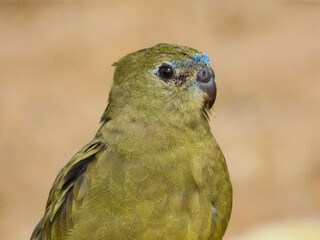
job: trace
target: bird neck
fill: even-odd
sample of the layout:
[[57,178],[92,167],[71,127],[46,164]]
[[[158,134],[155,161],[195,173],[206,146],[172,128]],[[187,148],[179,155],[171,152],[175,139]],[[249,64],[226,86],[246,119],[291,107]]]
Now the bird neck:
[[[206,137],[212,137],[208,121],[201,111],[197,113],[185,114],[179,112],[162,111],[153,114],[148,111],[133,111],[124,106],[119,113],[110,115],[106,109],[108,118],[103,121],[103,125],[98,132],[97,135],[102,135],[107,141],[116,145],[120,145],[124,144],[133,149],[137,148],[138,149],[143,147],[147,151],[154,148],[162,148],[171,147],[177,143],[200,140]],[[156,146],[153,145],[157,142]]]

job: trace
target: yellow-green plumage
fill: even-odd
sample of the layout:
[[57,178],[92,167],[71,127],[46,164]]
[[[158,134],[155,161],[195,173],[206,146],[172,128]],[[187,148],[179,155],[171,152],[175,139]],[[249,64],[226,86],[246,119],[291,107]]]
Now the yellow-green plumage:
[[[173,239],[210,239],[215,240],[222,239],[230,217],[232,202],[232,189],[226,164],[222,153],[210,130],[207,113],[208,109],[204,102],[205,94],[195,82],[196,75],[204,63],[186,64],[193,61],[192,56],[202,53],[190,48],[175,45],[159,44],[154,47],[136,52],[128,55],[116,63],[114,82],[109,98],[109,104],[102,117],[102,125],[94,139],[74,156],[58,175],[51,189],[44,216],[34,230],[31,239],[67,239],[71,240],[82,239]],[[172,62],[181,62],[180,66],[174,67],[176,79],[168,82],[161,80],[157,74],[157,70],[162,63],[172,64]]]

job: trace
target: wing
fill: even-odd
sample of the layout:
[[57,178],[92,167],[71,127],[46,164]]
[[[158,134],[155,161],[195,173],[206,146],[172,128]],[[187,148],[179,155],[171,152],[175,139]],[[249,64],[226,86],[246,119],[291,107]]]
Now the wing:
[[214,151],[214,156],[209,159],[213,160],[209,163],[209,177],[211,184],[209,184],[211,191],[212,212],[212,216],[211,235],[209,239],[222,239],[225,232],[231,215],[232,205],[232,187],[225,158],[218,144],[215,143]]
[[68,230],[73,226],[72,212],[75,212],[81,206],[86,194],[88,181],[86,181],[86,172],[89,164],[96,159],[96,154],[106,147],[103,143],[96,139],[95,139],[80,150],[65,166],[59,173],[53,184],[49,194],[49,197],[46,205],[45,214],[35,228],[31,236],[31,240],[40,240],[44,239],[48,240],[53,239],[63,239]]

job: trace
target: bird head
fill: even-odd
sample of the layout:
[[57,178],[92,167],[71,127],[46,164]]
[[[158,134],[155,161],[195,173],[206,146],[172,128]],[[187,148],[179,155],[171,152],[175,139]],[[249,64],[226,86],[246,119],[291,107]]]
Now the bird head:
[[137,51],[127,55],[114,64],[116,68],[114,76],[114,81],[109,98],[109,104],[105,113],[102,119],[106,119],[118,114],[129,114],[134,110],[135,118],[142,117],[155,118],[159,121],[170,121],[170,118],[181,117],[187,121],[193,118],[198,114],[207,116],[207,112],[213,105],[216,98],[216,93],[215,74],[211,67],[210,60],[206,54],[188,47],[177,45],[163,44],[159,44],[153,47]]

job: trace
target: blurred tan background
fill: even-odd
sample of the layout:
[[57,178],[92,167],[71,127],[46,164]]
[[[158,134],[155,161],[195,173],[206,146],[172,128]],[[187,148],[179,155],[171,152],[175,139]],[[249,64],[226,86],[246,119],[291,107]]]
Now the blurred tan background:
[[44,1],[0,1],[0,224],[0,240],[28,239],[35,225],[42,216],[49,191],[59,169],[83,146],[92,138],[99,127],[99,119],[106,105],[113,74],[111,64],[127,53],[162,42],[175,43],[190,46],[205,52],[211,57],[218,87],[218,98],[215,105],[216,118],[211,119],[212,130],[223,150],[227,160],[234,188],[234,204],[232,217],[225,239],[231,239],[269,224],[297,221],[319,221],[320,215],[320,1],[233,1],[229,0],[203,1],[186,0],[180,1],[132,1]]

